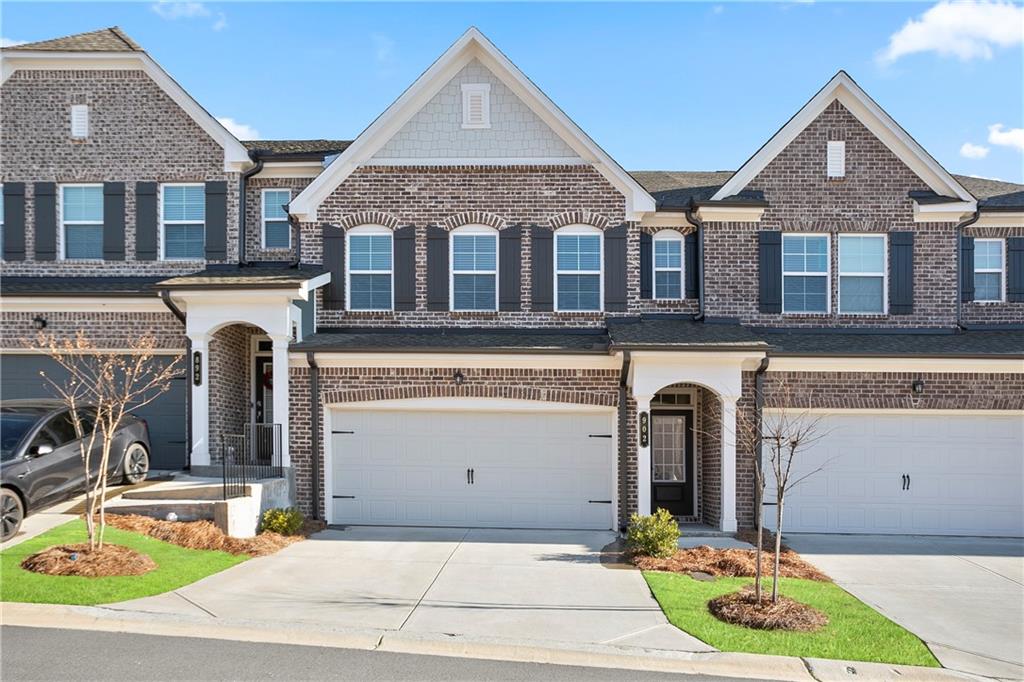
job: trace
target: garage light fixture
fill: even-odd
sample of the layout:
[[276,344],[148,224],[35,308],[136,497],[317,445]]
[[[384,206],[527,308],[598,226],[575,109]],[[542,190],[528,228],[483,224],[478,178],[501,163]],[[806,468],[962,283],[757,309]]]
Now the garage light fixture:
[[460,370],[456,370],[456,371],[453,377],[454,382],[457,386],[461,386],[465,381],[465,376]]
[[47,328],[47,320],[41,316],[37,316],[33,318],[33,325],[36,330],[41,330]]
[[924,390],[924,384],[923,380],[918,379],[912,382],[912,390],[914,394],[922,394]]

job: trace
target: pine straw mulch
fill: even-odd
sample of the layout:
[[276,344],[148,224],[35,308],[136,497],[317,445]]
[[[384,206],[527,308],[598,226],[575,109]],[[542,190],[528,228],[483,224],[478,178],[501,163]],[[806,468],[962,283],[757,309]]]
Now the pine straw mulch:
[[[687,574],[701,572],[717,577],[754,577],[756,565],[754,549],[718,549],[703,545],[694,548],[680,549],[671,557],[664,559],[642,556],[633,556],[633,563],[642,570],[662,571]],[[780,554],[780,577],[799,578],[829,583],[830,578],[819,570],[804,560],[795,552],[785,547]],[[761,564],[763,575],[770,576],[773,569],[773,551],[763,551]]]
[[111,544],[90,551],[88,543],[54,546],[30,556],[23,560],[20,566],[26,570],[44,574],[60,576],[103,577],[114,576],[133,576],[142,575],[157,568],[156,564],[150,557],[123,546]]
[[761,605],[756,603],[752,586],[711,600],[708,604],[708,610],[718,619],[728,623],[761,630],[781,630],[805,632],[814,632],[828,624],[829,620],[825,614],[810,606],[780,595],[774,605],[768,595],[763,595]]
[[311,534],[323,529],[323,523],[308,521],[298,535],[287,536],[271,532],[262,532],[252,538],[234,538],[225,534],[210,521],[195,521],[189,522],[161,520],[139,515],[120,515],[107,513],[107,523],[112,527],[145,535],[173,544],[191,549],[223,551],[232,554],[246,554],[252,557],[265,556],[276,552],[307,537]]

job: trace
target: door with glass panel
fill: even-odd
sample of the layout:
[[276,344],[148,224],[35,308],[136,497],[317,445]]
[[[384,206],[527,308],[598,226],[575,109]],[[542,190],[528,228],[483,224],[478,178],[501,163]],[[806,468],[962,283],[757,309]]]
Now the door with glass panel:
[[651,418],[652,511],[662,508],[677,516],[695,516],[695,478],[693,448],[692,410],[673,410],[653,412]]

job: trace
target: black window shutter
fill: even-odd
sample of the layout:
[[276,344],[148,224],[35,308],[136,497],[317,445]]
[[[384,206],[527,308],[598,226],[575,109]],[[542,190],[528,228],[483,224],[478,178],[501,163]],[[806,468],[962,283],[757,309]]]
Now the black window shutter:
[[1024,237],[1012,237],[1007,239],[1007,302],[1024,302]]
[[206,183],[205,190],[206,198],[205,221],[205,255],[207,260],[227,260],[227,183],[223,181],[211,181]]
[[25,259],[25,215],[24,182],[4,182],[3,187],[4,210],[3,259],[10,261],[20,261]]
[[961,239],[961,270],[960,274],[961,280],[961,302],[970,302],[974,300],[974,237],[964,236]]
[[759,308],[761,313],[782,313],[782,232],[774,231],[759,231]]
[[156,260],[158,255],[158,227],[157,182],[137,182],[136,187],[136,259],[141,261],[146,260]]
[[427,226],[427,304],[428,310],[439,311],[445,311],[449,309],[448,297],[449,279],[448,263],[449,235],[448,230],[435,226]]
[[641,299],[653,299],[653,242],[652,235],[641,229],[640,236],[640,258],[639,262],[640,272],[640,295]]
[[416,296],[415,226],[409,225],[394,231],[393,240],[393,253],[394,299],[395,309],[406,311],[415,310]]
[[56,259],[56,232],[57,228],[56,199],[56,184],[51,182],[41,182],[34,185],[34,193],[35,259],[41,261],[51,261]]
[[125,187],[123,182],[105,182],[103,190],[104,194],[103,215],[104,224],[103,233],[103,251],[105,260],[125,260],[125,197]]
[[889,236],[889,313],[895,315],[907,315],[913,313],[914,285],[914,233],[909,231],[891,232]]
[[698,237],[697,232],[690,232],[684,236],[685,279],[685,298],[694,299],[699,297],[699,258]]
[[345,232],[339,227],[325,224],[322,228],[322,265],[330,272],[331,280],[323,289],[323,309],[340,310],[345,310],[345,269],[346,265],[345,256]]
[[605,311],[619,312],[627,310],[627,249],[628,225],[624,224],[605,230],[604,235],[605,288],[604,292],[605,306]]
[[499,310],[504,311],[519,311],[521,307],[521,234],[522,230],[520,226],[516,225],[507,227],[499,232]]
[[549,229],[543,227],[535,226],[531,228],[531,251],[532,311],[553,311],[553,270],[554,266],[553,255],[553,232]]

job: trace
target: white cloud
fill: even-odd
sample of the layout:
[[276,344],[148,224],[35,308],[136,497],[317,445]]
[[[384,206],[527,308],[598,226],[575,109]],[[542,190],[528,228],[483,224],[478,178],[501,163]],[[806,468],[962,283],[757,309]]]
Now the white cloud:
[[1007,1],[973,0],[956,1],[943,0],[926,11],[918,19],[911,19],[898,31],[891,35],[888,46],[877,55],[877,61],[883,65],[890,64],[904,56],[922,52],[935,52],[942,56],[954,56],[965,62],[975,58],[992,59],[994,47],[1010,47],[1024,42],[1024,6]]
[[218,31],[222,30],[227,26],[227,22],[225,13],[219,12],[216,20],[212,26],[213,31]]
[[160,0],[151,5],[151,9],[163,19],[168,20],[207,18],[212,18],[213,22],[211,26],[212,30],[217,31],[223,30],[227,25],[226,13],[222,12],[215,12],[201,2],[187,1],[182,2],[169,0]]
[[966,141],[960,148],[960,155],[966,158],[973,159],[982,159],[986,157],[990,150],[986,147],[980,145],[976,145]]
[[1006,127],[1001,123],[988,126],[989,133],[988,142],[995,145],[1012,147],[1024,152],[1024,128],[1015,128],[1003,129]]
[[0,48],[12,47],[19,45],[24,44],[28,41],[17,40],[4,37],[0,37]]
[[379,63],[389,63],[394,61],[395,53],[395,44],[394,40],[384,34],[374,33],[370,37],[373,44],[375,60]]
[[218,117],[217,120],[230,132],[237,138],[241,140],[252,140],[261,139],[259,131],[253,127],[247,124],[239,122],[230,117]]
[[715,14],[721,14],[725,11],[723,10],[725,9],[723,5],[714,5],[712,8],[712,12]]

